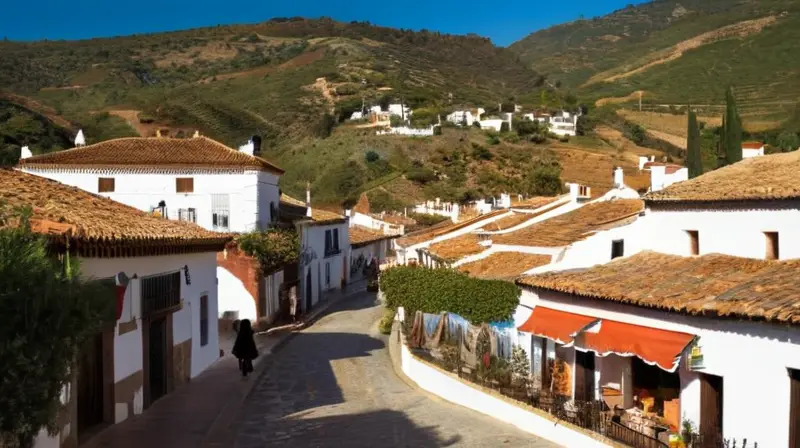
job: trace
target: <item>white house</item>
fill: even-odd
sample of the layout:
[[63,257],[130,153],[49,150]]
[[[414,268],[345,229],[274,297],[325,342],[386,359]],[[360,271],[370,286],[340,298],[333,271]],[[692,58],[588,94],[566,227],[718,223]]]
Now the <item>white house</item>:
[[406,105],[402,104],[388,104],[388,112],[392,115],[399,116],[407,118],[412,115],[412,111],[410,107]]
[[[651,175],[651,181],[650,192],[659,191],[675,183],[688,180],[688,168],[674,164],[648,161],[643,164],[641,169],[645,171],[650,171]],[[640,156],[640,164],[642,158]]]
[[459,126],[472,126],[474,122],[480,120],[474,116],[471,111],[467,110],[458,110],[460,111],[455,111],[447,115],[446,120]]
[[360,120],[364,118],[364,115],[362,111],[356,111],[352,113],[349,119],[350,120]]
[[[58,182],[13,170],[0,170],[0,200],[10,205],[31,207],[33,211],[31,222],[32,230],[49,236],[53,252],[63,255],[68,252],[79,259],[81,276],[105,281],[109,286],[109,300],[116,303],[116,313],[92,339],[91,348],[84,351],[72,383],[62,395],[63,404],[74,403],[65,408],[55,438],[43,431],[37,439],[37,446],[77,446],[78,431],[104,424],[115,424],[141,412],[161,397],[197,376],[218,359],[216,254],[230,239],[229,235],[208,231],[193,224],[177,222],[151,216],[136,209]],[[103,365],[102,375],[95,375],[81,365]],[[78,422],[78,407],[93,410],[82,415],[83,420]],[[99,391],[92,396],[81,394],[86,389]]]
[[266,228],[276,218],[279,202],[278,180],[283,171],[260,157],[260,138],[256,137],[240,152],[206,137],[196,136],[188,139],[164,138],[121,138],[59,152],[23,158],[19,161],[18,169],[83,189],[148,212],[157,213],[170,219],[193,222],[209,230],[241,232]]
[[359,226],[386,235],[403,235],[405,232],[405,222],[411,221],[399,216],[397,217],[383,213],[377,216],[370,213],[370,207],[369,200],[366,193],[362,193],[358,201],[351,210],[345,212],[345,216],[349,217],[349,227]]
[[764,156],[765,145],[761,142],[743,142],[742,145],[742,158],[746,159],[754,157]]
[[381,265],[386,261],[388,252],[391,247],[391,240],[398,236],[384,234],[371,229],[357,225],[351,225],[348,230],[349,234],[349,247],[348,252],[349,267],[348,282],[353,282],[361,280],[365,278],[365,268],[371,263],[377,263],[376,268]]
[[572,136],[576,135],[578,115],[564,111],[559,115],[550,117],[550,131],[555,134],[561,136],[565,135]]
[[341,289],[349,280],[349,231],[348,219],[341,215],[321,209],[311,207],[310,191],[308,191],[305,203],[286,195],[282,195],[280,212],[282,220],[291,220],[299,234],[301,249],[298,271],[300,307],[303,313],[309,310],[325,299],[325,292]]
[[459,218],[460,208],[459,204],[455,203],[441,201],[438,197],[433,201],[425,201],[424,203],[418,204],[414,207],[414,212],[418,214],[425,214],[449,217],[454,223],[458,221]]
[[[714,447],[723,438],[771,447],[793,446],[788,442],[800,438],[800,425],[790,420],[800,408],[800,316],[795,308],[795,292],[800,285],[797,263],[746,259],[718,254],[684,257],[646,251],[589,269],[549,273],[522,278],[518,282],[523,288],[521,306],[529,309],[519,329],[529,336],[535,387],[550,384],[552,361],[565,366],[567,390],[562,392],[578,401],[605,400],[610,407],[632,408],[636,397],[663,419],[674,433],[688,419]],[[653,437],[656,433],[653,421],[629,413],[628,427]]]
[[671,186],[661,191],[650,193],[644,197],[647,207],[645,232],[641,233],[642,247],[664,253],[686,256],[716,253],[753,258],[800,259],[800,235],[797,231],[797,224],[800,220],[800,196],[797,192],[796,174],[800,168],[800,152],[790,152],[747,159]]

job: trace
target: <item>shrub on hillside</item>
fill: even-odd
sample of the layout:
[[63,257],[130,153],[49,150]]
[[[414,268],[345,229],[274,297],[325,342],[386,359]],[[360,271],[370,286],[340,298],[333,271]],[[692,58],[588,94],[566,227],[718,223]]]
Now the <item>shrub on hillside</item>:
[[434,171],[429,168],[423,167],[414,167],[409,170],[406,174],[406,178],[412,182],[416,182],[421,184],[425,184],[437,180],[437,177]]
[[565,143],[569,142],[570,137],[568,136],[570,135],[561,135],[559,139],[560,142]]
[[501,124],[500,131],[501,133],[505,133],[510,131],[510,128],[508,122],[502,122]]
[[525,179],[525,189],[528,194],[533,195],[550,196],[560,194],[562,190],[562,183],[560,176],[562,169],[557,160],[545,160],[539,159],[534,164],[534,168]]
[[492,160],[493,154],[485,147],[481,145],[473,143],[472,146],[473,146],[472,157],[477,160]]
[[337,96],[347,96],[356,94],[359,90],[359,86],[355,84],[343,84],[336,87],[335,90]]
[[454,270],[446,269],[427,269],[415,267],[399,266],[385,271],[381,276],[381,289],[385,292],[387,308],[395,309],[402,305],[407,315],[413,315],[417,311],[435,314],[447,311],[457,314],[475,324],[509,320],[519,304],[520,289],[513,283],[496,280],[480,280]]
[[537,133],[535,133],[530,135],[529,139],[532,143],[539,144],[546,142],[547,138],[545,134]]
[[378,161],[380,159],[380,155],[375,151],[373,150],[369,150],[365,155],[365,161],[369,163]]
[[429,227],[450,219],[448,217],[440,215],[421,214],[415,213],[408,213],[408,217],[415,220],[418,226],[425,227]]

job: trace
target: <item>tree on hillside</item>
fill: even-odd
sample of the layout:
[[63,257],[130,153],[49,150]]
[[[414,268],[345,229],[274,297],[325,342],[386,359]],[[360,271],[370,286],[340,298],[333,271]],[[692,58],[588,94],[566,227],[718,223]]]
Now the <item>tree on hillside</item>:
[[696,115],[697,114],[689,107],[687,137],[687,163],[689,174],[689,178],[697,177],[703,173],[701,149],[701,138]]
[[70,383],[76,358],[86,337],[97,332],[104,321],[113,320],[114,292],[104,283],[84,281],[80,278],[77,265],[66,254],[61,262],[49,253],[47,239],[30,231],[28,218],[30,211],[12,210],[0,204],[0,283],[0,342],[0,363],[3,367],[3,376],[0,382],[0,446],[12,448],[27,448],[32,446],[34,438],[41,428],[57,429],[56,422],[61,406],[61,393],[65,385]]
[[535,162],[532,172],[525,178],[525,189],[527,194],[541,196],[550,196],[560,194],[562,190],[562,182],[560,176],[562,169],[557,160],[544,160],[540,159]]
[[732,164],[742,160],[742,132],[741,119],[738,112],[732,88],[730,86],[726,92],[726,110],[723,119],[723,131],[721,141],[722,148],[721,161],[720,166]]

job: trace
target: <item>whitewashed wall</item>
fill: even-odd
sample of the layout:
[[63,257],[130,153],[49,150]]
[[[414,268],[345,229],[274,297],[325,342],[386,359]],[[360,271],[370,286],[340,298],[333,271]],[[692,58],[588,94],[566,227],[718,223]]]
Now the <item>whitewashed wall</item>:
[[[135,273],[140,279],[132,279],[128,287],[120,321],[125,322],[135,318],[139,321],[136,330],[115,338],[115,366],[114,380],[117,382],[142,369],[142,336],[140,288],[141,277],[173,272],[188,265],[191,279],[191,285],[186,285],[183,272],[181,272],[181,298],[184,302],[184,308],[173,315],[173,345],[192,339],[191,378],[195,377],[219,358],[219,347],[216,316],[218,315],[218,302],[216,274],[216,254],[212,252],[204,253],[148,257],[124,258],[82,258],[80,264],[82,274],[87,277],[104,278],[112,277],[119,272],[125,272],[131,279]],[[208,295],[209,327],[208,344],[202,348],[200,344],[200,298],[204,295]]]
[[[26,168],[22,171],[59,181],[148,212],[161,201],[166,201],[169,219],[178,219],[179,209],[196,208],[197,224],[213,231],[211,194],[229,194],[230,231],[239,232],[249,231],[269,223],[270,202],[274,202],[276,210],[279,203],[278,176],[266,172],[250,171],[236,174],[201,172],[189,172],[180,174],[159,172],[88,171],[44,170]],[[176,179],[180,177],[192,177],[194,181],[194,193],[176,193]],[[115,179],[115,193],[98,193],[98,181],[99,177]]]
[[[800,369],[800,328],[766,323],[696,317],[624,305],[607,301],[587,299],[544,291],[539,293],[525,287],[520,300],[522,306],[533,307],[540,305],[568,312],[609,319],[632,324],[698,335],[705,366],[702,372],[723,377],[723,429],[725,438],[758,442],[759,446],[780,447],[788,445],[789,427],[789,392],[790,384],[787,368]],[[699,425],[700,405],[700,391],[698,374],[682,368],[678,371],[681,379],[681,415]]]
[[387,234],[394,235],[402,235],[404,232],[404,226],[402,225],[392,224],[358,212],[352,212],[350,216],[350,226],[358,225]]
[[699,209],[679,211],[661,211],[655,208],[648,210],[642,234],[642,247],[664,253],[686,256],[691,255],[691,240],[686,230],[698,230],[700,254],[719,253],[736,256],[763,259],[766,254],[767,243],[764,232],[779,232],[780,259],[792,259],[800,257],[800,233],[797,228],[800,221],[800,201],[788,203],[791,208],[779,209],[705,210]]
[[[327,225],[306,225],[302,227],[301,234],[302,247],[311,249],[314,255],[309,265],[301,266],[299,274],[302,295],[301,299],[303,310],[306,310],[306,288],[311,288],[312,294],[312,306],[317,304],[326,290],[341,289],[341,280],[349,275],[349,260],[345,265],[345,259],[348,255],[349,243],[348,222]],[[325,230],[338,229],[340,253],[325,258]],[[326,265],[330,265],[330,283],[326,285]],[[310,270],[311,274],[311,283],[307,285],[307,274]],[[347,272],[344,271],[347,265]]]
[[284,270],[280,270],[264,277],[265,308],[263,313],[268,323],[270,323],[277,318],[280,310],[280,288],[284,280]]
[[354,273],[350,272],[350,267],[355,259],[356,261],[362,254],[364,257],[365,265],[374,257],[378,260],[379,264],[383,263],[386,257],[387,250],[390,240],[380,240],[372,243],[368,245],[356,248],[352,248],[348,260],[348,273],[350,282],[358,281],[364,279],[363,271],[363,267]]
[[219,298],[218,315],[220,318],[226,311],[234,311],[238,313],[238,319],[248,319],[252,322],[255,322],[257,318],[257,309],[256,302],[257,298],[252,297],[243,282],[232,273],[223,267],[217,266],[217,271]]

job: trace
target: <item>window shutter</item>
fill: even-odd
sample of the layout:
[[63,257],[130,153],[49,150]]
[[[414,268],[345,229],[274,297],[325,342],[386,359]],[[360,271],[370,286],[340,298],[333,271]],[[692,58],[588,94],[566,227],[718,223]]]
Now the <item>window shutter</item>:
[[191,193],[194,191],[193,184],[193,178],[176,178],[176,192],[181,193]]
[[115,178],[98,178],[98,192],[102,193],[107,192],[115,192]]

